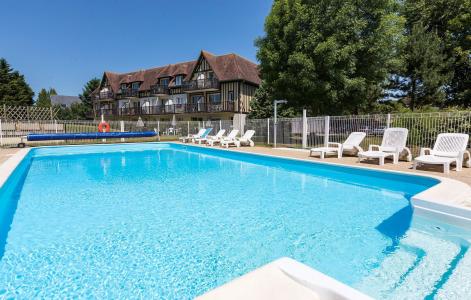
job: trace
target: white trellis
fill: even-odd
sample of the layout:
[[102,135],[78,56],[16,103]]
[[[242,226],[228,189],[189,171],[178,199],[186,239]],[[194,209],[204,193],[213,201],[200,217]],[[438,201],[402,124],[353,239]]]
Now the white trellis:
[[55,107],[46,107],[24,106],[12,106],[2,105],[0,108],[0,118],[4,120],[14,121],[25,120],[53,120],[57,119],[57,115],[59,111],[59,109]]

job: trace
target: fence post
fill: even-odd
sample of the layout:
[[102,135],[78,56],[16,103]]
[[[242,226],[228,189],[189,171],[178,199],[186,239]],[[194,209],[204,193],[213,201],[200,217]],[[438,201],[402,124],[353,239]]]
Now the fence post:
[[391,115],[389,112],[387,115],[387,121],[386,128],[390,128],[391,116]]
[[223,129],[222,128],[222,120],[219,120],[219,127],[220,125],[219,130]]
[[326,147],[328,146],[330,130],[330,116],[325,116],[324,125],[324,146]]
[[3,146],[3,137],[2,122],[0,118],[0,120],[0,146]]
[[50,114],[51,120],[55,119],[53,118],[53,114],[52,105],[50,108]]
[[159,137],[161,136],[160,129],[160,122],[158,119],[157,124],[157,129]]
[[58,133],[58,127],[57,120],[54,120],[55,133]]
[[[120,128],[121,132],[124,132],[125,127],[124,126],[124,122],[122,119],[120,122]],[[125,139],[123,138],[121,138],[121,142],[125,142]]]
[[270,143],[270,118],[267,118],[267,145],[271,144]]
[[190,123],[191,122],[187,121],[187,136],[191,135],[190,134]]
[[307,110],[305,109],[303,109],[302,126],[302,148],[307,148]]

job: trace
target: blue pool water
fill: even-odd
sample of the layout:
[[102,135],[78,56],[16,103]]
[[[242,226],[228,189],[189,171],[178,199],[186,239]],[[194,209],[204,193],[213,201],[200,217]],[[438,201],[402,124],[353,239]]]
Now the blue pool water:
[[133,144],[100,146],[54,147],[33,149],[0,191],[0,297],[33,298],[144,298],[181,299],[192,298],[280,257],[292,257],[368,294],[380,298],[445,298],[457,289],[459,280],[471,265],[468,252],[468,233],[453,227],[413,216],[409,200],[411,196],[436,184],[434,179],[300,162],[238,153],[168,144]]

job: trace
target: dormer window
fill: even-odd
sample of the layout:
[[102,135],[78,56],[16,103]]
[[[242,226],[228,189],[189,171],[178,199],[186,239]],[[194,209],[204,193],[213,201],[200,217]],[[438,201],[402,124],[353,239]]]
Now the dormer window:
[[175,77],[175,85],[177,86],[181,86],[182,84],[182,79],[183,79],[181,75],[179,75]]
[[169,78],[163,78],[161,79],[160,80],[160,85],[163,86],[167,87],[169,84]]
[[124,83],[122,84],[121,85],[121,90],[126,90],[127,88],[126,84]]
[[140,83],[138,82],[133,82],[132,85],[132,90],[138,90],[139,88]]

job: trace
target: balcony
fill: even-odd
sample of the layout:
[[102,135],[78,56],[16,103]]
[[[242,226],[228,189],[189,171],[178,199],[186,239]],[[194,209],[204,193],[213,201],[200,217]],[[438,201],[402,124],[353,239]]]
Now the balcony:
[[119,99],[128,98],[137,98],[139,95],[139,90],[135,89],[127,89],[125,90],[121,90],[120,93],[117,94],[117,98]]
[[155,85],[150,87],[150,94],[153,95],[168,95],[169,93],[169,89],[168,85]]
[[194,91],[213,90],[217,90],[220,88],[220,84],[218,80],[216,79],[204,79],[202,80],[197,80],[186,82],[183,85],[183,90],[189,92]]
[[112,100],[114,97],[114,93],[110,91],[106,91],[108,92],[100,92],[96,94],[93,95],[93,99],[96,100]]
[[162,105],[157,106],[135,107],[112,109],[107,109],[102,112],[107,116],[131,116],[154,115],[180,114],[189,113],[206,113],[229,112],[234,112],[234,103],[230,102],[218,104],[208,104],[204,103],[198,104],[184,104]]

